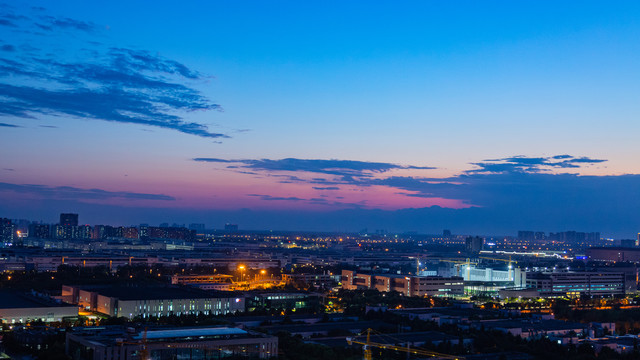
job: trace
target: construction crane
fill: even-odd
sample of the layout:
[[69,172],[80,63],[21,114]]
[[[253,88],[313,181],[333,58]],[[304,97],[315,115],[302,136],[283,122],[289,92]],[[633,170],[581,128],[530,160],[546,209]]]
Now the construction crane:
[[512,260],[510,255],[508,259],[497,258],[487,257],[478,257],[481,259],[491,260],[495,261],[499,261],[508,262],[508,275],[509,279],[513,280],[514,279],[513,270],[513,263],[517,263],[517,261]]
[[450,260],[442,259],[438,260],[442,262],[447,262],[454,263],[456,268],[456,276],[461,276],[460,270],[460,266],[462,265],[466,265],[465,268],[467,273],[466,278],[469,279],[470,277],[471,264],[477,264],[478,262],[474,260],[473,262],[470,258],[467,258],[466,261]]
[[406,347],[373,342],[371,340],[371,333],[373,330],[369,328],[367,331],[366,341],[360,341],[354,338],[348,337],[346,339],[349,345],[356,344],[364,345],[363,346],[364,355],[363,360],[373,360],[372,348],[378,348],[403,352],[410,354],[428,356],[441,359],[464,360],[464,357],[439,353],[422,349],[412,348],[408,345]]

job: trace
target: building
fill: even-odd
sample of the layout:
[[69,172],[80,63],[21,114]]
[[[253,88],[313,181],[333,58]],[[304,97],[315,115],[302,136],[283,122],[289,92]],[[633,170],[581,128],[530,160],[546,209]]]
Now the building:
[[287,292],[267,293],[261,293],[253,292],[246,295],[246,306],[248,311],[253,311],[257,309],[278,310],[287,310],[312,309],[317,307],[320,303],[320,298],[318,294],[308,293]]
[[140,359],[144,351],[147,359],[174,359],[191,360],[220,359],[230,357],[245,357],[251,359],[267,359],[277,356],[278,350],[278,341],[277,337],[231,327],[210,327],[176,328],[141,330],[127,329],[120,327],[95,327],[91,328],[78,328],[67,333],[65,351],[73,360],[129,360]]
[[59,322],[66,318],[76,318],[78,315],[78,306],[63,305],[52,300],[50,298],[33,294],[24,294],[19,292],[8,290],[0,290],[0,322],[9,324],[22,323],[26,323],[39,320],[45,322]]
[[231,314],[245,311],[245,300],[244,296],[228,292],[213,292],[190,288],[176,287],[130,286],[122,287],[113,286],[105,287],[90,287],[82,288],[74,286],[63,286],[62,296],[90,311],[94,311],[111,316],[129,318],[142,317],[142,318],[192,314],[218,315]]
[[224,227],[225,231],[233,232],[238,231],[239,227],[237,224],[233,224],[227,223]]
[[388,274],[365,274],[357,273],[354,271],[342,270],[342,288],[347,290],[366,289],[375,289],[381,292],[387,292],[396,291],[407,296],[459,296],[464,295],[464,282],[462,277],[454,276],[449,277],[435,276],[411,276]]
[[528,298],[539,297],[562,297],[566,296],[570,297],[587,296],[603,297],[614,296],[624,296],[626,292],[626,274],[622,272],[552,272],[548,273],[540,272],[535,272],[527,273],[526,278],[526,287],[515,289],[506,289],[500,292],[500,297],[524,297]]
[[476,236],[474,237],[467,237],[465,241],[465,248],[468,253],[479,253],[483,248],[484,243],[484,239],[480,237]]
[[32,238],[43,239],[47,239],[51,237],[51,228],[49,224],[31,224],[29,227],[29,237]]
[[579,323],[569,322],[551,319],[520,319],[508,320],[500,319],[498,320],[489,320],[473,322],[470,324],[472,328],[478,329],[493,330],[511,334],[511,335],[525,339],[529,339],[542,338],[552,336],[563,336],[571,334],[583,334],[589,325]]
[[312,285],[316,287],[329,288],[337,286],[341,279],[341,275],[327,274],[308,274],[296,273],[294,274],[282,274],[282,281],[288,284],[301,284]]
[[61,213],[60,216],[60,220],[59,224],[63,226],[78,226],[78,214],[70,213]]
[[193,223],[189,224],[189,230],[194,230],[200,233],[204,232],[205,228],[205,224],[201,223]]
[[11,220],[7,218],[0,218],[0,241],[11,243],[14,241],[15,237],[15,227]]
[[619,247],[593,247],[586,249],[586,254],[589,259],[599,261],[626,262],[624,261],[635,262],[640,262],[640,247],[629,248]]
[[638,241],[631,239],[621,239],[620,242],[620,246],[624,248],[633,248],[637,246],[636,243]]
[[187,285],[207,283],[227,283],[231,281],[233,277],[232,275],[220,274],[211,274],[207,275],[173,275],[171,278],[171,284],[176,285]]

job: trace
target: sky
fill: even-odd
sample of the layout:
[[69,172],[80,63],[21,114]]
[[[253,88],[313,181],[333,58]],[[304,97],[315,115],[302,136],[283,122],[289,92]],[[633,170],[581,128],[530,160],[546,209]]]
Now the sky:
[[243,229],[416,232],[511,235],[520,230],[551,231],[600,231],[605,236],[633,239],[640,230],[640,100],[640,2],[600,2],[514,1],[318,2],[257,1],[209,2],[145,2],[15,1],[0,4],[0,216],[55,222],[60,212],[78,212],[83,224],[204,223],[213,229],[235,222]]

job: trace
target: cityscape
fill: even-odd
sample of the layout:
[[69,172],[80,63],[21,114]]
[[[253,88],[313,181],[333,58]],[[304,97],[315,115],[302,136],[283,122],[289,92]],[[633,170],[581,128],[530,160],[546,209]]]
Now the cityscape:
[[36,0],[0,2],[0,360],[424,360],[640,360],[640,145],[639,3],[497,1],[315,2],[272,1],[202,2],[92,2]]

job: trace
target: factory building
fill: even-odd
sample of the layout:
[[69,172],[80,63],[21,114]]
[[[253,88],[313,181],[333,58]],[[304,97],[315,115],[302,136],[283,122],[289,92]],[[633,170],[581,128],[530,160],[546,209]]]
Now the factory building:
[[369,274],[357,273],[354,271],[342,270],[342,288],[347,290],[366,289],[375,289],[381,292],[387,292],[396,291],[407,296],[459,296],[464,295],[464,282],[462,277],[454,276],[450,277],[434,276],[411,276],[388,274]]
[[96,287],[80,288],[72,286],[63,286],[63,298],[68,299],[73,303],[77,303],[89,311],[96,311],[110,316],[131,318],[140,317],[145,318],[167,316],[173,314],[178,316],[188,314],[222,315],[243,312],[245,308],[245,298],[241,295],[229,292],[213,292],[181,287],[126,286],[122,287]]
[[153,359],[176,359],[191,360],[220,359],[230,357],[245,357],[251,359],[267,359],[277,356],[278,350],[278,341],[277,337],[230,327],[207,327],[156,329],[145,330],[127,329],[120,327],[95,327],[75,329],[66,334],[66,354],[74,360],[133,360],[142,358]]

